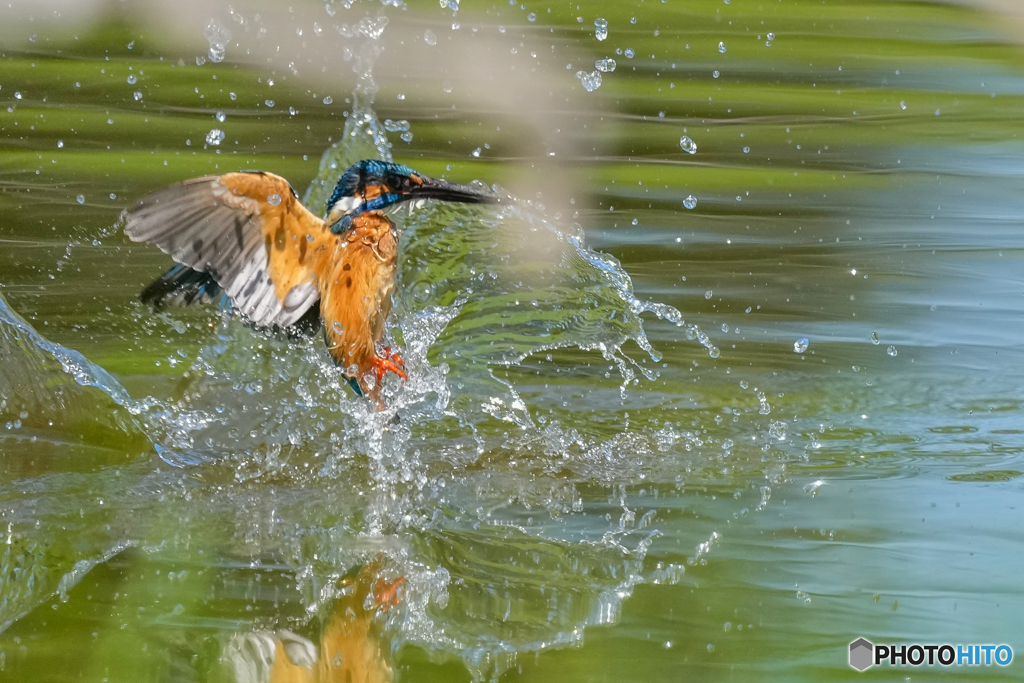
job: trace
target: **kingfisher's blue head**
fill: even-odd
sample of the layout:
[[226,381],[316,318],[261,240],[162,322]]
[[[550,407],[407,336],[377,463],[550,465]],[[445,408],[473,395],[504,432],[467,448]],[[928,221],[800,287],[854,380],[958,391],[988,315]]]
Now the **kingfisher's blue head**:
[[342,175],[327,205],[327,222],[333,231],[338,232],[347,228],[353,217],[363,213],[383,210],[405,201],[423,201],[431,199],[469,203],[493,203],[498,201],[497,196],[487,190],[469,185],[456,184],[422,175],[405,165],[376,160],[362,160],[351,167]]

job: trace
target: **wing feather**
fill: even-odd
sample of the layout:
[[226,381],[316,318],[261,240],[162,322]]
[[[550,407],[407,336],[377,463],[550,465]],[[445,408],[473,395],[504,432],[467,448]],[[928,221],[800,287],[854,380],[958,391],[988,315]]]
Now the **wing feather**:
[[[319,299],[318,279],[326,265],[322,255],[334,239],[323,221],[303,206],[284,179],[269,173],[230,173],[192,179],[157,192],[143,199],[125,214],[125,233],[134,241],[153,243],[179,263],[197,272],[209,275],[229,297],[236,308],[254,324],[265,326],[288,326],[299,320]],[[182,297],[182,302],[188,304],[195,298]],[[322,257],[306,258],[311,253]]]

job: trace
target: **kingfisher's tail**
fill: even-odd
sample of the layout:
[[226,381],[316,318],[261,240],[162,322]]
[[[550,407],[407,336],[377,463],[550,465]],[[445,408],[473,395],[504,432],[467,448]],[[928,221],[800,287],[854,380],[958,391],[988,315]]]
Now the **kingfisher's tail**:
[[176,264],[143,290],[139,296],[139,300],[159,310],[168,304],[183,306],[189,306],[193,304],[217,303],[226,304],[227,300],[221,287],[210,274],[198,271],[182,264]]

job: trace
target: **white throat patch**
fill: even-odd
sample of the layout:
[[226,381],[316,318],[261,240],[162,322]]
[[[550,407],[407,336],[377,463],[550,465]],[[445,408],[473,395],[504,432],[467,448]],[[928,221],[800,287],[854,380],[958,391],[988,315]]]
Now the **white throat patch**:
[[348,197],[343,197],[336,201],[331,208],[332,213],[337,212],[343,215],[351,213],[357,209],[363,202],[362,198],[357,196],[352,196]]

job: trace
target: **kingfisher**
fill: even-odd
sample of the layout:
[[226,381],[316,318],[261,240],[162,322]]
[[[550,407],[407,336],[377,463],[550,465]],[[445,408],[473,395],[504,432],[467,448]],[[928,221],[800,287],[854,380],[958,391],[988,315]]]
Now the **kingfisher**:
[[407,202],[417,208],[430,199],[468,203],[496,203],[499,197],[482,186],[456,184],[423,175],[404,165],[377,160],[361,160],[346,170],[339,180],[321,218],[305,206],[286,179],[263,171],[242,171],[187,180],[147,196],[123,214],[124,231],[132,241],[153,243],[177,263],[141,292],[139,299],[158,308],[168,303],[187,305],[223,301],[256,327],[291,329],[310,322],[322,324],[328,351],[357,395],[370,397],[380,406],[379,392],[384,375],[390,372],[407,379],[401,356],[381,344],[395,289],[399,231],[385,212]]

